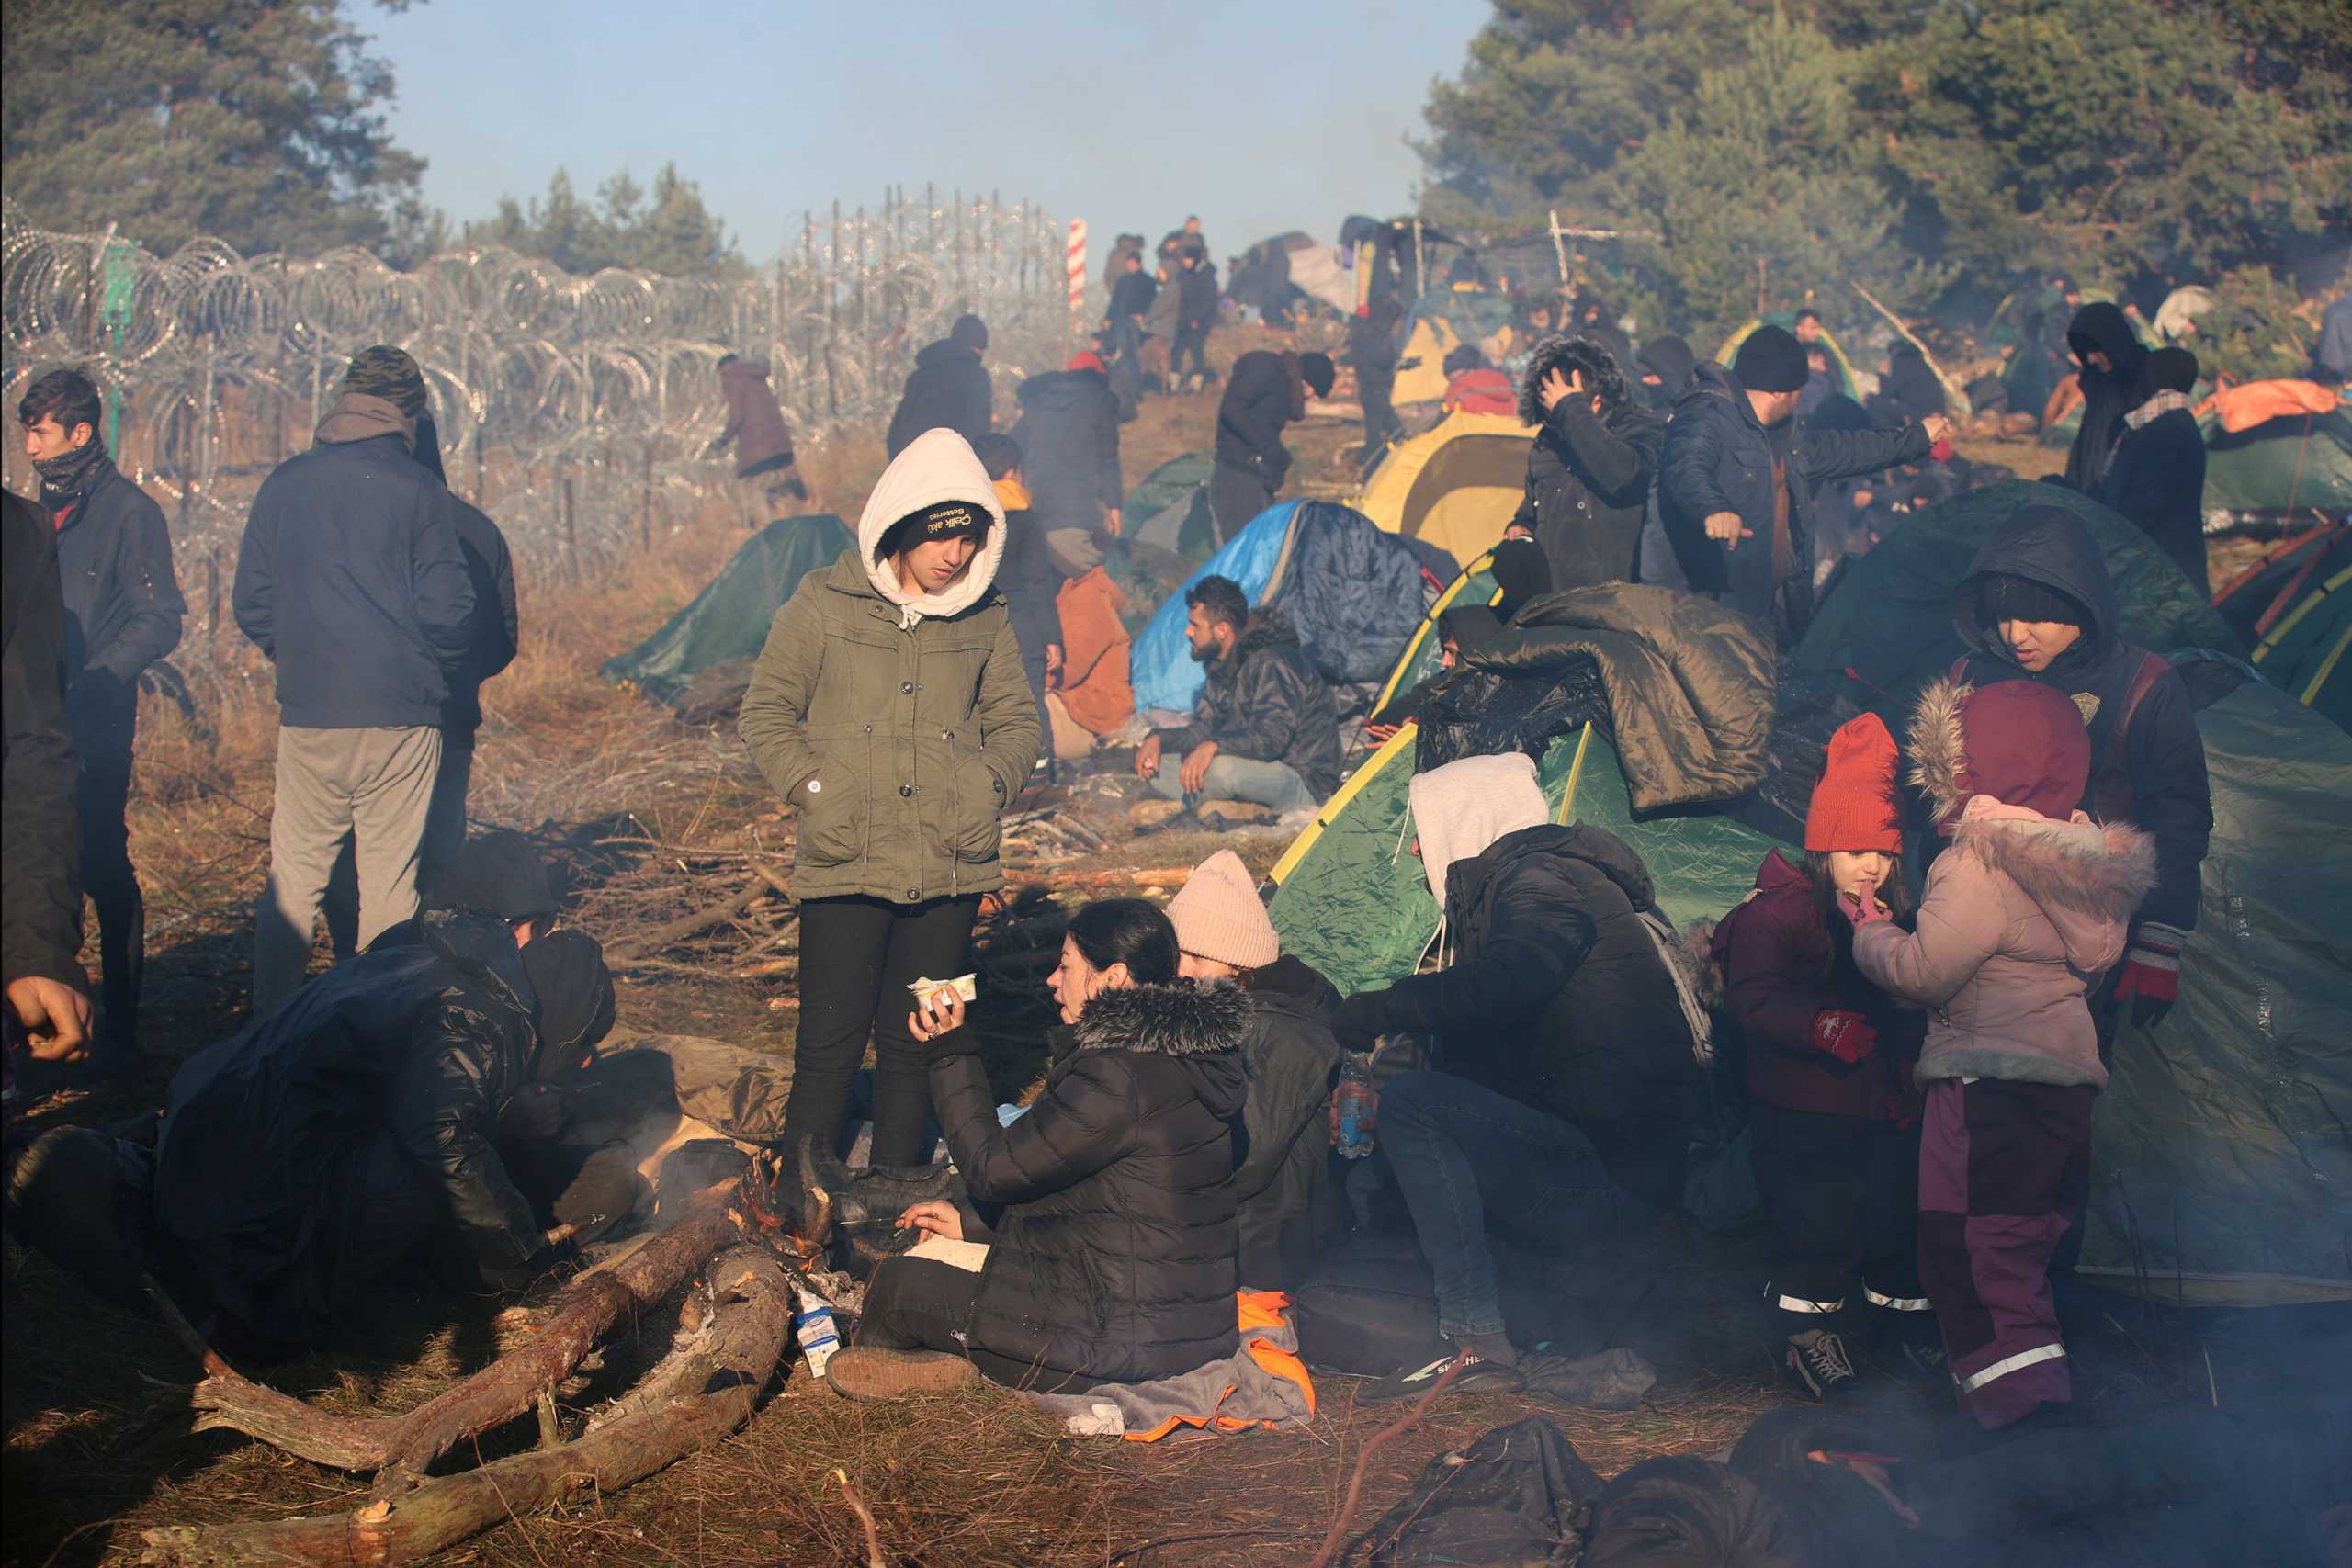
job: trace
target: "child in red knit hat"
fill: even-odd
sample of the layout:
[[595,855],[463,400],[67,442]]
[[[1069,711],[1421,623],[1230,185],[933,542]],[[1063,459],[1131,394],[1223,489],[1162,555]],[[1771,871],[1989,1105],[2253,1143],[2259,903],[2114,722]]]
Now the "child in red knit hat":
[[1870,1323],[1883,1359],[1942,1382],[1941,1356],[1917,1270],[1916,1224],[1919,1099],[1910,1078],[1925,1016],[1894,1002],[1854,964],[1853,921],[1860,903],[1906,920],[1913,903],[1900,874],[1895,744],[1881,719],[1865,713],[1830,738],[1824,773],[1811,796],[1801,865],[1772,851],[1758,874],[1755,890],[1717,926],[1713,944],[1744,1059],[1754,1169],[1770,1228],[1772,1274],[1766,1290],[1778,1323],[1774,1349],[1793,1386],[1815,1400],[1843,1398],[1859,1382],[1841,1324]]

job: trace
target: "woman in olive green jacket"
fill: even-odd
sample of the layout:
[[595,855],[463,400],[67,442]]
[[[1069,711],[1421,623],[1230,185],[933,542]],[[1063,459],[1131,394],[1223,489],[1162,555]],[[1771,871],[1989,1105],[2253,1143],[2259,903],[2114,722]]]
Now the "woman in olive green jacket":
[[993,583],[1006,541],[1002,513],[984,468],[962,435],[936,428],[910,442],[879,479],[858,523],[858,549],[808,575],[775,618],[741,709],[740,731],[763,773],[798,816],[793,893],[800,901],[800,1011],[786,1135],[836,1141],[843,1126],[851,1081],[872,1033],[876,1054],[873,1156],[876,1165],[919,1164],[929,1099],[926,1050],[906,1030],[905,987],[918,977],[950,978],[965,973],[979,896],[1001,887],[999,818],[1027,780],[1043,739],[1003,599]]

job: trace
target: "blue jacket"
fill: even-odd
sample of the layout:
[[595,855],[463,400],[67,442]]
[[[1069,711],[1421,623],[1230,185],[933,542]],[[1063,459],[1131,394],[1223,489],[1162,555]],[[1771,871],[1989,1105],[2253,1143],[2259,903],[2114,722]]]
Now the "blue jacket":
[[319,444],[277,467],[255,496],[241,549],[232,604],[239,627],[275,662],[281,724],[303,728],[402,728],[442,724],[452,675],[464,668],[473,643],[474,590],[458,540],[456,502],[443,484],[411,457],[406,431],[378,399],[346,397],[322,427]]

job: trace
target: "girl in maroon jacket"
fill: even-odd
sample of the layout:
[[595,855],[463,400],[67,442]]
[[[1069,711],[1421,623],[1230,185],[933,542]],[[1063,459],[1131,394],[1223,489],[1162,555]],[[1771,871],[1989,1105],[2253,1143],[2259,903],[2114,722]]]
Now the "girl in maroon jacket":
[[1834,734],[1808,810],[1802,865],[1773,851],[1758,871],[1756,888],[1717,928],[1713,945],[1744,1048],[1754,1168],[1772,1235],[1772,1276],[1767,1287],[1784,1339],[1774,1347],[1793,1386],[1815,1400],[1840,1397],[1854,1389],[1857,1375],[1838,1324],[1857,1285],[1892,1344],[1926,1375],[1942,1378],[1929,1304],[1917,1280],[1916,1238],[1919,1100],[1911,1077],[1925,1019],[1900,1009],[1854,966],[1852,931],[1863,903],[1906,920],[1914,902],[1899,874],[1894,742],[1876,716],[1861,715]]

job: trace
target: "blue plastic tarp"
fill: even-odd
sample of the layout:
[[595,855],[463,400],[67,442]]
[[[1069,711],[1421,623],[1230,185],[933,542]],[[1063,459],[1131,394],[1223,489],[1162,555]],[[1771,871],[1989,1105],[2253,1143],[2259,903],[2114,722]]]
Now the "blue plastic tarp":
[[1142,712],[1159,709],[1190,712],[1205,682],[1203,668],[1193,660],[1183,630],[1187,614],[1185,593],[1204,578],[1217,574],[1234,581],[1254,606],[1271,578],[1284,546],[1298,501],[1276,502],[1258,515],[1190,577],[1160,607],[1132,647],[1131,674],[1137,709]]

